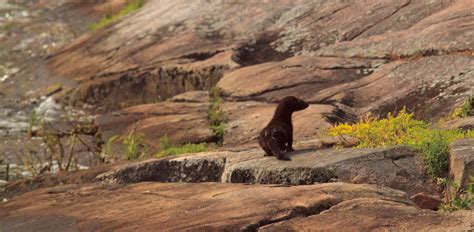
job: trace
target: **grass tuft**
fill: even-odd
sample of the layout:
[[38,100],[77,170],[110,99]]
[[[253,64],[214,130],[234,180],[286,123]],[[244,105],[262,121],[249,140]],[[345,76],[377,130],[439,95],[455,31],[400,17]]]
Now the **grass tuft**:
[[146,152],[146,146],[144,143],[143,136],[144,135],[135,133],[135,129],[133,129],[124,139],[123,141],[124,157],[126,160],[134,160],[138,159],[143,156]]
[[89,30],[94,31],[95,31],[104,27],[116,21],[120,18],[126,15],[135,11],[136,11],[143,6],[144,2],[144,0],[132,0],[123,8],[116,14],[112,15],[108,14],[103,17],[97,22],[89,24]]
[[211,106],[210,104],[209,112],[210,128],[214,137],[216,138],[217,142],[217,144],[221,146],[222,145],[226,127],[225,121],[226,121],[225,115],[221,108],[221,101],[220,94],[218,88],[214,87],[209,90],[210,100]]
[[160,151],[154,156],[158,157],[162,157],[175,155],[191,153],[195,153],[204,152],[208,150],[208,149],[205,143],[197,144],[195,144],[189,143],[182,146],[173,146],[170,139],[166,135],[161,138],[160,139]]

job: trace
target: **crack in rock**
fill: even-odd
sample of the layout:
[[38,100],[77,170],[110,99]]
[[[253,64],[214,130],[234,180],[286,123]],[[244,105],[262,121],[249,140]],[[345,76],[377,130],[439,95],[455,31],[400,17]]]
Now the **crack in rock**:
[[330,195],[326,195],[324,199],[312,205],[307,207],[303,206],[296,206],[290,209],[285,209],[280,212],[276,212],[273,218],[266,218],[257,222],[257,223],[250,224],[241,229],[242,231],[249,232],[254,232],[259,230],[259,228],[269,225],[281,222],[290,220],[294,218],[301,217],[306,217],[319,214],[343,202],[341,198]]

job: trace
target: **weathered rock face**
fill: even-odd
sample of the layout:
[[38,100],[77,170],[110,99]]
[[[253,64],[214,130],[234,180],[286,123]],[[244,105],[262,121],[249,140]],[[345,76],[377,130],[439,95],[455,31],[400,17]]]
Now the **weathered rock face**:
[[362,183],[375,184],[405,191],[411,194],[422,192],[436,193],[435,187],[429,180],[421,166],[421,161],[407,148],[399,147],[390,149],[344,149],[340,150],[326,149],[316,150],[312,149],[302,150],[290,154],[292,161],[286,162],[280,161],[272,157],[264,157],[261,149],[253,149],[237,152],[221,152],[205,153],[175,158],[150,160],[118,167],[97,177],[99,181],[118,183],[133,183],[145,181],[174,182],[201,182],[212,181],[230,183],[288,184],[293,185],[320,183],[339,181],[362,184]]
[[342,202],[363,198],[374,200],[379,199],[412,209],[410,201],[403,192],[369,185],[357,185],[337,183],[294,187],[207,183],[193,184],[175,183],[171,184],[149,183],[140,183],[117,189],[109,189],[95,185],[80,188],[74,185],[50,188],[28,193],[9,202],[0,204],[0,231],[25,231],[33,229],[37,231],[47,231],[53,228],[63,231],[78,230],[120,230],[124,231],[135,230],[198,230],[215,231],[230,230],[234,231],[255,230],[264,225],[299,217],[317,214]]
[[450,151],[449,153],[450,157],[449,161],[450,167],[450,174],[454,181],[461,187],[466,186],[470,179],[470,177],[474,177],[474,139],[464,139],[466,140],[461,140],[453,142],[450,146]]
[[316,229],[322,231],[367,231],[371,230],[380,231],[392,230],[397,231],[467,231],[472,230],[474,221],[474,215],[469,211],[461,211],[451,214],[441,214],[428,210],[421,210],[415,207],[400,203],[377,199],[360,198],[343,202],[320,214],[302,218],[297,218],[286,221],[268,225],[259,229],[259,231],[306,231]]
[[474,219],[471,212],[462,211],[451,214],[443,214],[416,208],[404,192],[378,186],[341,183],[334,183],[300,186],[253,185],[211,183],[190,184],[186,183],[141,183],[119,188],[109,188],[98,185],[83,186],[69,185],[44,189],[25,194],[6,203],[0,203],[0,231],[49,231],[53,230],[68,231],[110,230],[119,231],[128,231],[132,230],[145,231],[153,230],[168,231],[186,230],[195,231],[258,231],[307,230],[317,229],[327,231],[341,230],[348,231],[366,231],[372,229],[390,229],[398,231],[444,231],[448,230],[459,231],[472,229]]
[[[276,0],[270,4],[262,2],[193,1],[170,1],[150,0],[140,10],[97,32],[85,35],[48,60],[51,71],[58,77],[76,82],[78,86],[71,96],[74,102],[85,102],[101,106],[106,111],[165,100],[189,91],[205,91],[216,84],[221,90],[225,100],[231,102],[222,106],[229,120],[224,141],[226,145],[250,143],[272,112],[270,104],[288,95],[294,95],[315,105],[295,117],[299,138],[312,139],[331,123],[354,120],[358,116],[370,111],[380,115],[400,110],[404,106],[421,118],[435,120],[451,111],[453,107],[473,91],[474,40],[472,23],[474,6],[469,0],[455,1],[365,1],[298,1]],[[204,97],[182,95],[171,101],[203,102]],[[169,126],[154,120],[147,124],[156,131],[167,131]],[[187,128],[188,121],[183,120],[183,125],[172,123],[179,128]],[[188,138],[187,131],[182,131],[175,137]],[[198,136],[199,141],[208,141],[207,136]],[[137,120],[125,120],[121,122],[132,124]],[[301,125],[297,117],[305,121]]]

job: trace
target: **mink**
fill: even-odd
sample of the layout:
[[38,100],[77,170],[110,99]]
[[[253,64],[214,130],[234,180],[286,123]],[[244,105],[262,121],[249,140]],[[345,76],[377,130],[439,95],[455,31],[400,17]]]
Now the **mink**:
[[293,135],[292,116],[293,112],[306,109],[309,105],[304,101],[293,96],[287,96],[280,101],[271,120],[267,126],[262,130],[258,139],[260,145],[265,152],[265,156],[274,156],[281,160],[291,160],[285,153],[294,151],[292,146],[293,140]]

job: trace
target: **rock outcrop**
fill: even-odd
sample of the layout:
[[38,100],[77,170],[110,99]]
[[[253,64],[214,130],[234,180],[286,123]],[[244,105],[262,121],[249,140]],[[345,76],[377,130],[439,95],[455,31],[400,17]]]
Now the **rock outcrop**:
[[[472,92],[473,81],[474,47],[472,17],[473,5],[469,0],[417,2],[409,1],[370,1],[362,3],[358,1],[276,1],[272,4],[218,1],[208,2],[168,1],[150,0],[140,10],[97,32],[86,34],[48,60],[49,66],[54,75],[77,83],[75,92],[69,95],[75,103],[86,102],[98,106],[104,111],[119,110],[127,107],[169,99],[187,91],[207,91],[210,86],[218,85],[226,101],[239,101],[237,114],[246,116],[235,119],[252,122],[256,111],[264,117],[267,113],[265,103],[273,103],[284,96],[293,95],[313,104],[317,111],[312,119],[317,122],[310,129],[317,131],[333,122],[354,120],[359,115],[370,111],[380,115],[400,110],[404,106],[416,112],[418,117],[433,120],[445,115]],[[230,120],[224,143],[229,145],[254,142],[255,131],[262,129],[260,124],[240,123],[236,129],[233,112],[227,112]],[[167,127],[155,121],[150,123],[158,131]],[[197,102],[185,96],[181,100],[178,96],[173,101]],[[178,142],[197,142],[193,140],[180,139],[188,136],[180,134]],[[264,102],[261,109],[255,108],[254,101]],[[321,116],[329,111],[333,113],[333,117]],[[199,135],[203,142],[209,139]],[[233,108],[233,102],[226,108]],[[136,123],[129,119],[128,124]]]
[[340,150],[328,149],[309,149],[297,151],[290,154],[292,162],[283,162],[271,157],[264,157],[262,149],[252,149],[235,152],[226,151],[196,154],[176,158],[156,159],[120,166],[102,174],[96,178],[101,182],[125,184],[147,181],[170,182],[209,182],[275,184],[304,185],[338,181],[361,184],[366,183],[398,189],[413,194],[420,192],[436,193],[436,189],[424,172],[421,161],[412,150],[402,147],[386,149],[344,149]]

